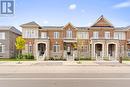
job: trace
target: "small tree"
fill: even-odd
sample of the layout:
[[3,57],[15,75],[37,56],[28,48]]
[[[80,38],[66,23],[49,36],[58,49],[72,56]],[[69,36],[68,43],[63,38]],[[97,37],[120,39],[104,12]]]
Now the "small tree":
[[21,37],[23,36],[20,36],[16,38],[16,43],[15,44],[17,51],[18,49],[18,54],[17,58],[19,59],[20,58],[22,49],[26,48],[25,47],[25,40]]
[[83,42],[79,36],[77,38],[77,46],[78,54],[79,62],[77,63],[81,63],[80,59],[81,57],[81,52],[83,48]]

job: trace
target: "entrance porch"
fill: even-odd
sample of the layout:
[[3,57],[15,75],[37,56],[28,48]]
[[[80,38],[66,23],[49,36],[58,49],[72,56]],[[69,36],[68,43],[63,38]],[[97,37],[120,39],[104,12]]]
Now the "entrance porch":
[[75,57],[77,57],[77,49],[75,47],[76,43],[74,42],[64,42],[64,59],[65,57],[67,61],[74,61]]
[[37,40],[35,43],[35,56],[38,61],[42,61],[48,58],[49,58],[49,41],[47,41]]
[[111,42],[107,43],[101,42],[95,42],[97,43],[93,43],[92,46],[91,53],[92,51],[92,58],[97,60],[98,61],[108,60],[111,61],[116,61],[117,59],[118,50],[117,43],[109,43]]

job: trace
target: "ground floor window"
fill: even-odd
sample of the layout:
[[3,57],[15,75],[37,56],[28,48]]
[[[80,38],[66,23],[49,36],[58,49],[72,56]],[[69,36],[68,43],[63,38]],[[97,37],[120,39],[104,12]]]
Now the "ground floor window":
[[29,53],[32,53],[32,49],[33,47],[32,46],[28,46],[28,49]]
[[53,52],[60,52],[60,45],[53,45]]
[[4,45],[1,45],[0,43],[0,53],[4,53]]

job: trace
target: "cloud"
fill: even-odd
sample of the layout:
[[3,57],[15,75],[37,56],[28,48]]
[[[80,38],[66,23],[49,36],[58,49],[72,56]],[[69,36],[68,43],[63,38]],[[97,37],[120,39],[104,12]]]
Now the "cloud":
[[130,7],[130,1],[126,1],[128,2],[123,2],[115,5],[112,7],[117,8],[125,8]]
[[70,5],[69,6],[70,11],[71,10],[75,10],[77,6],[76,4],[72,4]]
[[42,22],[45,24],[48,24],[48,21],[46,20]]

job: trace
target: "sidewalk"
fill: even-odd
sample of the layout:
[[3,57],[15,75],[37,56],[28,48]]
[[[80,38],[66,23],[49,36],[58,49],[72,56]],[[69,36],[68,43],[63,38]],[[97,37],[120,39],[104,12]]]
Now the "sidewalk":
[[22,65],[35,66],[39,66],[37,65],[42,66],[83,66],[81,65],[88,66],[98,66],[102,65],[107,66],[129,66],[130,65],[130,61],[123,61],[123,63],[121,64],[117,61],[79,61],[81,62],[77,61],[20,61],[20,63],[17,61],[0,61],[0,66],[3,65],[7,66],[5,65],[9,66],[14,65],[18,66],[16,65],[21,66]]

